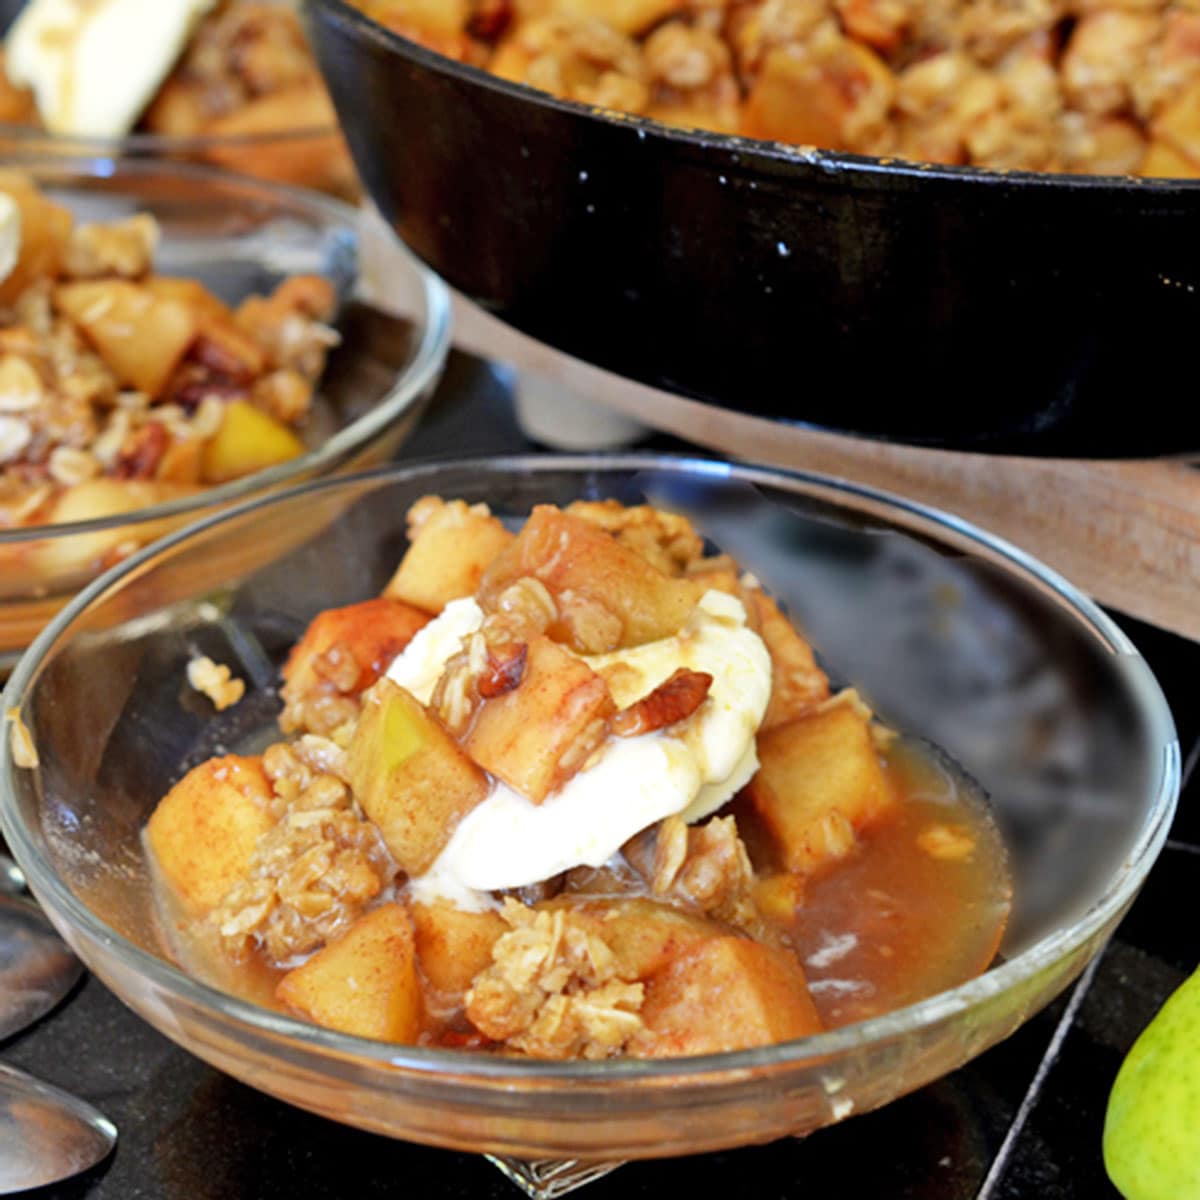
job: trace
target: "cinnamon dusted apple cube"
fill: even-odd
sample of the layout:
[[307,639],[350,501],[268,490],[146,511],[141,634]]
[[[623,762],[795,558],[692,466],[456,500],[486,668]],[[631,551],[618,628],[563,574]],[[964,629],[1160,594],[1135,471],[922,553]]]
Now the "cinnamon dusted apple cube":
[[758,588],[746,588],[742,594],[750,622],[762,638],[770,655],[772,664],[772,683],[769,703],[759,732],[764,732],[799,716],[828,699],[830,694],[828,678],[816,663],[812,648],[781,611],[774,599]]
[[1200,177],[1200,158],[1191,159],[1166,142],[1154,138],[1150,143],[1139,167],[1138,174],[1148,177],[1195,178]]
[[631,1052],[642,1057],[697,1055],[744,1049],[796,1039],[820,1032],[822,1025],[807,988],[805,974],[792,953],[741,937],[726,936],[707,939],[677,958],[648,982],[641,1013],[646,1029],[631,1045]]
[[428,710],[408,692],[384,676],[364,696],[364,707],[348,749],[347,770],[353,792],[368,818],[375,823],[397,863],[410,875],[421,875],[433,863],[463,817],[486,798],[491,786],[486,776]]
[[234,884],[246,877],[258,839],[275,824],[267,809],[272,799],[271,785],[261,766],[261,758],[230,755],[209,760],[187,773],[158,804],[147,825],[146,836],[156,867],[165,884],[190,915],[201,916],[215,908]]
[[575,909],[578,913],[594,917],[596,933],[612,950],[616,960],[615,974],[623,980],[644,980],[658,973],[674,959],[686,953],[703,941],[723,932],[724,927],[706,917],[642,897],[623,897],[594,902],[584,902]]
[[453,40],[461,35],[472,14],[470,0],[366,0],[361,6],[373,19],[388,25],[414,31],[413,37],[423,35],[434,40]]
[[0,169],[0,192],[9,196],[16,204],[20,213],[20,242],[18,258],[11,271],[0,283],[0,304],[9,305],[36,280],[55,277],[59,272],[65,249],[73,227],[73,218],[70,210],[50,200],[42,194],[29,176],[14,170]]
[[202,319],[209,318],[220,321],[232,321],[233,313],[222,300],[197,280],[174,276],[151,275],[140,281],[141,285],[157,297],[176,300],[188,306]]
[[412,923],[403,906],[389,903],[361,917],[337,940],[328,944],[299,967],[287,973],[276,987],[277,1000],[322,1026],[358,1036],[400,1043],[415,1043],[421,1030],[423,1010],[420,980],[417,972]]
[[317,615],[292,650],[282,672],[284,680],[282,694],[286,701],[295,700],[311,691],[322,680],[320,659],[335,647],[342,647],[353,659],[358,674],[356,683],[339,689],[345,694],[357,694],[373,684],[430,618],[428,614],[396,600],[381,597],[338,608],[324,610]]
[[606,684],[586,663],[542,635],[528,643],[524,672],[518,687],[482,704],[463,744],[473,760],[536,804],[583,766],[584,761],[605,736],[608,722],[616,709]]
[[458,997],[466,991],[477,974],[492,964],[492,946],[509,928],[497,911],[468,912],[447,903],[412,904],[411,914],[413,919],[418,962],[427,981],[436,991]]
[[481,505],[469,506],[461,500],[443,502],[435,497],[425,497],[410,509],[409,518],[412,540],[409,548],[383,594],[433,613],[439,613],[450,601],[475,594],[486,567],[513,541],[514,536]]
[[100,279],[60,284],[54,291],[54,307],[76,325],[124,385],[154,398],[160,394],[194,340],[199,328],[199,316],[189,305],[167,295],[156,294],[137,283],[122,279]]
[[1191,162],[1200,162],[1200,79],[1195,79],[1177,93],[1155,118],[1151,128],[1155,140],[1164,143]]
[[559,601],[561,620],[550,631],[552,636],[582,653],[600,653],[641,644],[673,635],[682,627],[705,590],[703,585],[687,578],[671,578],[592,523],[547,505],[534,508],[522,531],[485,572],[479,594],[486,609],[508,586],[526,575],[538,578]]
[[749,796],[779,850],[782,863],[788,870],[806,875],[851,853],[859,833],[895,804],[895,795],[880,761],[867,719],[852,705],[839,703],[772,729],[758,738],[760,769],[748,786]]

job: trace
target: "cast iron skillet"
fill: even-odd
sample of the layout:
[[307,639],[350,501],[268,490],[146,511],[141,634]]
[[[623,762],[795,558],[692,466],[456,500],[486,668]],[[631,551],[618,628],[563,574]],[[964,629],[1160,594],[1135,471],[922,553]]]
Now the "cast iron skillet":
[[1200,343],[1200,182],[1036,175],[916,166],[677,129],[561,101],[436,55],[378,26],[340,0],[308,0],[307,13],[313,42],[367,189],[404,240],[452,284],[492,313],[546,343],[627,376],[732,409],[888,439],[980,450],[1088,456],[1133,456],[1200,451],[1200,407],[1193,390]]

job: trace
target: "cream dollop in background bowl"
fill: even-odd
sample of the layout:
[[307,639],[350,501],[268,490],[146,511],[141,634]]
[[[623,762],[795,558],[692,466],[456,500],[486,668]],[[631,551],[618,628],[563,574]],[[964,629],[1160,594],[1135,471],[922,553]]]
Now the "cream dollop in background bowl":
[[[99,572],[98,563],[122,556],[186,522],[251,495],[326,474],[377,465],[387,460],[413,429],[439,378],[450,346],[449,297],[444,285],[397,244],[372,241],[355,210],[321,195],[284,188],[195,165],[139,160],[84,160],[9,157],[4,166],[27,172],[49,197],[71,209],[78,221],[115,219],[144,211],[156,216],[162,233],[155,260],[158,273],[198,278],[225,300],[234,303],[252,292],[268,293],[285,275],[316,274],[330,280],[341,302],[334,323],[343,337],[318,384],[313,412],[301,434],[308,448],[301,457],[201,492],[132,512],[58,524],[0,530],[0,664],[9,663],[71,595]],[[385,255],[390,294],[407,318],[395,321],[361,300],[360,258]],[[214,562],[209,575],[220,578],[221,568]]]
[[[883,1104],[959,1066],[1013,1031],[1084,970],[1132,900],[1167,835],[1179,783],[1178,748],[1169,712],[1151,672],[1119,629],[1087,599],[1021,553],[950,517],[855,486],[818,477],[694,460],[631,456],[613,458],[535,457],[394,467],[363,476],[316,482],[242,506],[170,537],[92,585],[44,632],[15,669],[5,699],[31,731],[41,760],[35,770],[16,767],[6,738],[0,753],[0,825],[41,903],[93,971],[146,1020],[195,1054],[253,1086],[335,1120],[408,1140],[530,1159],[608,1160],[699,1152],[811,1131]],[[140,830],[160,796],[187,768],[216,752],[261,746],[279,709],[277,671],[290,646],[316,611],[378,593],[406,547],[404,511],[425,493],[487,502],[502,518],[521,521],[535,504],[610,497],[682,510],[789,606],[837,682],[854,681],[888,724],[942,746],[987,788],[1011,854],[1016,904],[998,963],[974,981],[889,1015],[801,1041],[695,1059],[558,1063],[372,1042],[332,1032],[244,1002],[185,975],[172,963],[156,930]],[[185,683],[185,664],[198,652],[228,664],[248,685],[244,701],[220,715]],[[288,553],[246,563],[219,588],[196,586],[209,560],[285,543],[299,523],[318,533]]]
[[[286,185],[311,188],[351,200],[359,195],[358,181],[331,105],[317,80],[319,91],[308,96],[302,112],[293,112],[286,128],[278,122],[278,111],[246,116],[239,131],[181,136],[136,130],[118,135],[48,130],[40,120],[32,124],[0,120],[0,152],[67,156],[76,158],[133,157],[200,162]],[[174,45],[159,46],[160,35],[182,22],[185,26],[215,6],[206,3],[158,0],[150,16],[158,18],[142,38],[128,35],[127,25],[145,25],[145,15],[136,7],[113,23],[112,37],[136,50],[127,64],[116,65],[131,86],[139,80],[169,74],[180,52]],[[99,98],[98,108],[136,106],[135,120],[157,92],[156,87],[138,103],[138,95],[107,96],[111,74],[99,79],[93,77],[62,89],[66,96],[94,95]],[[0,40],[6,37],[31,0],[0,0]],[[157,50],[167,55],[161,63],[150,62]],[[53,6],[52,17],[62,13],[62,6]],[[287,4],[289,0],[265,0],[269,3]],[[101,42],[96,49],[101,54],[107,49]]]

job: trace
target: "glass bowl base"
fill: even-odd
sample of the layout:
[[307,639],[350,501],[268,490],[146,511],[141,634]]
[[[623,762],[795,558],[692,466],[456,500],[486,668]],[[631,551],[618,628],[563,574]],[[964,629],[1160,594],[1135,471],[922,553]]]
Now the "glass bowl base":
[[487,1159],[511,1181],[533,1200],[554,1200],[598,1180],[624,1164],[620,1161],[603,1162],[570,1160],[526,1160],[506,1156],[486,1155]]

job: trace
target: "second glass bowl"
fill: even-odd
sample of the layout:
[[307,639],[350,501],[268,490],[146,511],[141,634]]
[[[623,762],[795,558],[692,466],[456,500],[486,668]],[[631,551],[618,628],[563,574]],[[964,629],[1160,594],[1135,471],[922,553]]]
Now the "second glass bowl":
[[159,273],[197,278],[230,304],[253,292],[268,292],[286,275],[315,274],[330,280],[341,302],[336,322],[343,341],[330,357],[305,434],[307,453],[290,461],[181,499],[122,514],[60,524],[0,530],[0,665],[24,648],[55,611],[101,568],[174,527],[252,494],[326,474],[377,465],[389,459],[413,427],[439,378],[450,346],[449,297],[440,281],[398,246],[388,249],[389,293],[406,317],[393,319],[362,300],[360,273],[361,218],[357,212],[324,196],[271,185],[205,167],[170,162],[8,158],[5,165],[28,173],[49,197],[69,207],[79,220],[113,220],[140,212],[152,213],[162,230],[155,266]]

